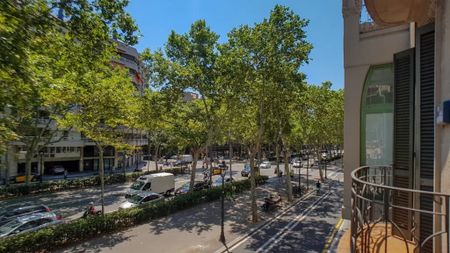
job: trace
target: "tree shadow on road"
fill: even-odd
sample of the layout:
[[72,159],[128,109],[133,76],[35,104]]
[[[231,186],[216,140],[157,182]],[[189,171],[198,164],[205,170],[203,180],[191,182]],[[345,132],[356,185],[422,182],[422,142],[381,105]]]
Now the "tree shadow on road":
[[103,249],[108,248],[112,248],[118,244],[127,241],[131,240],[134,236],[126,236],[124,232],[117,232],[119,233],[110,234],[106,236],[102,236],[93,240],[88,241],[81,243],[79,243],[74,246],[70,246],[64,250],[57,251],[57,252],[72,253],[79,253],[86,252],[95,253],[103,251]]

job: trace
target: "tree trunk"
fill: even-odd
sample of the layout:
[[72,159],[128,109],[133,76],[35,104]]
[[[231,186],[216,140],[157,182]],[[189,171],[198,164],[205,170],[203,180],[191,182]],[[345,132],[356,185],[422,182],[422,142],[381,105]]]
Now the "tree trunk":
[[31,180],[31,170],[33,154],[32,148],[30,148],[29,150],[28,148],[25,158],[25,181],[26,185],[29,185]]
[[193,159],[191,169],[190,185],[189,190],[191,192],[193,191],[195,182],[195,178],[197,162],[199,155],[199,149],[193,149],[192,152]]
[[279,165],[279,161],[280,163],[279,158],[280,153],[279,150],[279,145],[277,142],[275,147],[276,151],[276,167],[275,174],[278,175],[279,175],[280,170]]
[[101,187],[101,206],[102,214],[103,216],[105,212],[104,211],[104,160],[103,162],[104,152],[103,148],[101,145],[97,145],[97,146],[99,153],[99,172]]
[[155,146],[155,153],[154,157],[155,165],[155,171],[158,171],[158,166],[159,146],[161,145],[157,144]]
[[232,178],[232,165],[233,149],[232,144],[233,143],[229,142],[229,170],[231,180]]
[[300,159],[299,167],[298,178],[299,176],[298,181],[298,188],[301,192],[301,169],[303,166],[303,144],[301,144],[300,147],[300,155],[299,159]]
[[290,175],[289,162],[290,153],[285,147],[283,151],[284,155],[285,174],[286,180],[286,188],[288,197],[288,201],[291,202],[293,200],[292,189],[291,179]]
[[126,153],[124,149],[123,154],[123,173],[125,180],[126,178]]
[[319,173],[320,179],[323,183],[324,181],[323,172],[321,164],[321,155],[319,151],[318,150],[317,148],[316,150],[316,155],[318,158],[318,163]]
[[208,144],[207,149],[207,156],[209,157],[208,161],[209,167],[209,182],[212,183],[212,179],[213,167],[212,165],[213,161],[212,154],[212,150],[210,146]]
[[307,156],[307,160],[306,175],[306,191],[309,191],[309,170],[310,164],[309,157],[310,159],[309,155],[310,151],[309,148],[306,155]]
[[9,147],[7,145],[5,156],[4,155],[5,159],[4,163],[5,167],[4,165],[5,173],[4,172],[5,179],[5,185],[8,186],[9,186],[9,153],[8,155],[9,151]]
[[255,150],[251,148],[249,148],[249,156],[251,171],[250,181],[251,183],[251,202],[252,218],[252,222],[257,224],[258,220],[257,208],[256,199],[256,183],[255,178],[256,180],[257,173],[255,170]]

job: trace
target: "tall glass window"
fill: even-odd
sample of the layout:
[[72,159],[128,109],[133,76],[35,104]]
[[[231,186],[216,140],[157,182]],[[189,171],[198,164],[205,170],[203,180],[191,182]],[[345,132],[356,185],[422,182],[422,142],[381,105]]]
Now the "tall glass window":
[[373,66],[369,69],[365,83],[362,96],[361,115],[361,165],[388,165],[392,164],[393,146],[393,89],[394,77],[392,64]]

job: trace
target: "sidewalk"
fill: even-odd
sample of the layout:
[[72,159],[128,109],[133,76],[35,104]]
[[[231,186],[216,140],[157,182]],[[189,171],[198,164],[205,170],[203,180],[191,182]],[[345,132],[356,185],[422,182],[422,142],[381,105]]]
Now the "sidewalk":
[[[216,201],[211,203],[205,204],[186,210],[174,214],[121,232],[110,235],[106,235],[62,250],[60,252],[146,252],[151,248],[151,252],[213,252],[223,246],[218,240],[220,233],[220,201]],[[249,191],[238,196],[234,201],[228,200],[225,203],[226,210],[225,219],[225,238],[228,243],[240,236],[247,234],[250,229],[255,228],[265,221],[276,215],[276,212],[270,213],[259,212],[260,218],[260,223],[252,224],[250,220],[251,216]],[[257,189],[258,210],[262,204],[261,200],[270,192],[279,192],[283,199],[283,207],[288,205],[280,181],[275,178],[266,184]],[[173,243],[175,239],[177,243]]]

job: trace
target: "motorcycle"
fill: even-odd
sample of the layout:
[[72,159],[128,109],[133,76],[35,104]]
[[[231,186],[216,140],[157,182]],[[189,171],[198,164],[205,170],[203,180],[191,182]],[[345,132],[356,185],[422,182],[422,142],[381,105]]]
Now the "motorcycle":
[[270,211],[275,209],[279,207],[279,205],[277,205],[281,202],[281,198],[278,194],[276,198],[274,198],[271,194],[270,196],[265,198],[262,207],[263,211]]
[[83,214],[82,218],[87,218],[93,216],[98,216],[102,214],[102,211],[100,210],[96,210],[94,206],[89,206],[85,211]]

